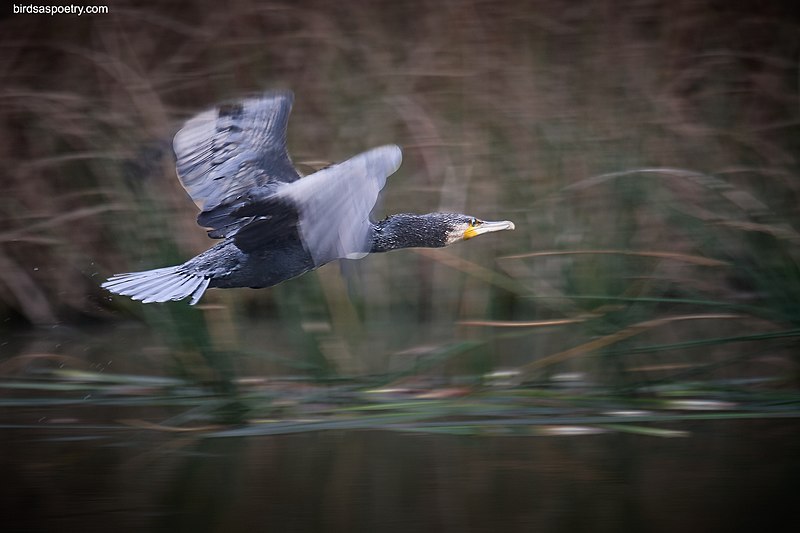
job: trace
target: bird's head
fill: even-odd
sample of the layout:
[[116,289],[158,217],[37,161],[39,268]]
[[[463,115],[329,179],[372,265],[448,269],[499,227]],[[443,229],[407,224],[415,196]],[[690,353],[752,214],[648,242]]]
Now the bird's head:
[[422,247],[444,247],[459,241],[469,239],[485,233],[514,229],[514,224],[509,221],[499,221],[495,222],[485,221],[472,216],[453,213],[431,213],[422,215],[406,214],[391,215],[374,226],[372,252],[380,252],[403,248]]
[[441,217],[442,225],[447,231],[446,236],[445,245],[449,245],[462,240],[467,240],[483,234],[505,230],[511,230],[515,229],[514,223],[510,221],[485,221],[475,217],[461,214],[443,213],[435,213],[430,216],[437,217]]

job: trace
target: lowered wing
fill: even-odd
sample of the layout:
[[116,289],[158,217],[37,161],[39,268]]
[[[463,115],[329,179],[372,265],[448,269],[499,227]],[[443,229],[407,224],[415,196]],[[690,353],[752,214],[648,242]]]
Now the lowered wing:
[[395,145],[388,145],[369,150],[343,162],[326,168],[281,188],[271,197],[252,202],[238,211],[239,215],[253,216],[252,222],[235,235],[235,243],[242,249],[253,250],[270,246],[276,238],[270,229],[281,227],[284,232],[294,227],[317,266],[338,258],[353,258],[365,256],[370,250],[371,228],[370,214],[388,177],[398,169],[402,160],[401,149]]

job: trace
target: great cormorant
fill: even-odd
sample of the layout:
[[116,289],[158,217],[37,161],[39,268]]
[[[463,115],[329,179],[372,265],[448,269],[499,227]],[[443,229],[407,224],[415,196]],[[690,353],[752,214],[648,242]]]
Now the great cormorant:
[[208,288],[269,287],[300,275],[339,258],[359,258],[371,253],[411,247],[441,247],[488,232],[515,229],[511,221],[490,222],[455,213],[396,214],[374,223],[369,217],[387,177],[401,166],[401,149],[396,144],[378,147],[302,178],[293,165],[286,149],[286,130],[293,99],[291,91],[277,91],[219,106],[192,117],[174,137],[173,148],[177,158],[177,172],[180,182],[200,209],[198,224],[207,228],[209,237],[223,239],[218,244],[180,265],[112,276],[102,286],[111,292],[149,303],[190,298],[193,306]]

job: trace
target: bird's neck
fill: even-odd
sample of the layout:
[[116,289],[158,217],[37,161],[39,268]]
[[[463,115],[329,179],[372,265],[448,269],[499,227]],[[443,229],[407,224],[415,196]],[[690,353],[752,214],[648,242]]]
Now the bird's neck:
[[444,238],[440,231],[436,231],[436,227],[429,215],[403,214],[392,215],[381,221],[373,224],[371,253],[384,252],[397,249],[419,247],[442,247],[446,245]]

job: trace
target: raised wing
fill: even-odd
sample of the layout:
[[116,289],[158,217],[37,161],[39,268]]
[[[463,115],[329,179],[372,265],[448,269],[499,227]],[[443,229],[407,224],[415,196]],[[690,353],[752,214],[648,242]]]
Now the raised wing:
[[299,230],[302,241],[318,266],[337,258],[361,257],[369,252],[371,226],[370,213],[376,204],[378,196],[388,177],[398,169],[402,160],[402,152],[397,145],[387,145],[370,150],[345,161],[319,171],[282,188],[278,193],[279,197],[288,199],[297,209]]
[[197,223],[213,229],[208,233],[212,237],[223,237],[233,233],[249,221],[232,215],[234,210],[247,202],[246,198],[266,195],[271,185],[294,182],[300,177],[293,165],[286,149],[286,130],[294,96],[288,91],[277,91],[215,107],[190,119],[174,137],[173,146],[177,159],[177,173],[181,183],[201,211]]

